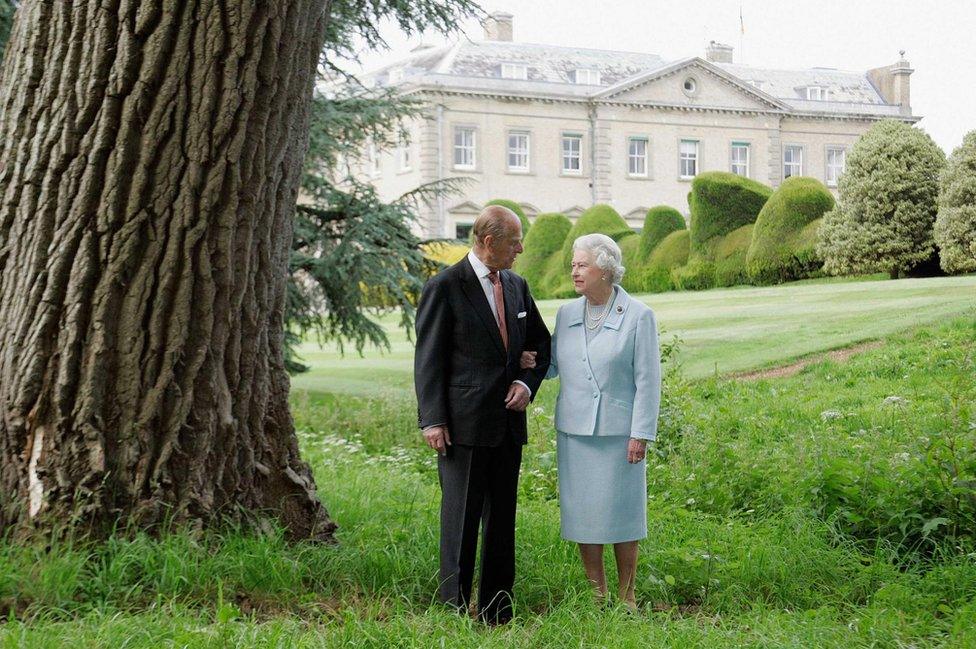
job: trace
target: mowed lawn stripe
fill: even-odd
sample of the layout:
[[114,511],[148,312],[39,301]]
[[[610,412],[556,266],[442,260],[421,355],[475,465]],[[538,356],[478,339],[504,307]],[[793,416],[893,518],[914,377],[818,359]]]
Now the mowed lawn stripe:
[[[803,282],[772,287],[744,287],[696,292],[673,292],[638,296],[653,308],[666,339],[677,335],[682,341],[680,359],[687,374],[692,377],[756,369],[789,362],[795,358],[893,334],[917,326],[976,311],[976,275],[954,277],[873,281],[813,283]],[[297,391],[366,395],[382,391],[411,394],[414,345],[397,325],[400,316],[393,314],[380,318],[391,339],[390,351],[366,349],[361,357],[349,346],[344,357],[335,346],[321,347],[312,340],[301,346],[300,353],[312,370],[293,378],[293,389]],[[541,300],[539,308],[551,328],[558,307],[569,300]]]

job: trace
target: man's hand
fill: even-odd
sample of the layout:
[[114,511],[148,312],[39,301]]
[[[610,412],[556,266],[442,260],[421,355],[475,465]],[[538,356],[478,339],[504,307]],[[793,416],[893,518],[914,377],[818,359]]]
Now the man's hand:
[[537,351],[523,351],[520,358],[520,369],[534,369],[536,366],[536,359]]
[[505,404],[506,408],[512,410],[521,412],[525,410],[529,402],[530,398],[529,392],[522,384],[513,382],[510,386],[506,397]]
[[447,446],[451,445],[450,437],[446,426],[434,426],[423,431],[423,435],[428,446],[436,451],[441,455],[446,455]]
[[627,461],[631,464],[635,464],[638,463],[644,459],[646,455],[646,440],[631,438],[628,445]]

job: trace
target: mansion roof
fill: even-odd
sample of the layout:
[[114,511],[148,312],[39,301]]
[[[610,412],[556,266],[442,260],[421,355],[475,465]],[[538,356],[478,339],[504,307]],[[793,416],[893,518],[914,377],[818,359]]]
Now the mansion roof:
[[[452,45],[417,50],[408,57],[365,76],[367,80],[381,86],[397,86],[405,90],[430,88],[456,92],[548,98],[554,100],[612,100],[615,89],[639,84],[656,73],[668,74],[694,64],[753,95],[771,110],[826,116],[906,117],[900,105],[887,103],[866,72],[843,71],[826,68],[799,70],[780,70],[709,61],[696,57],[667,61],[658,55],[490,40],[478,42],[463,40]],[[575,83],[576,70],[598,71],[598,85]],[[502,77],[502,64],[524,66],[525,80]],[[807,90],[812,87],[820,89],[823,99],[810,99]]]

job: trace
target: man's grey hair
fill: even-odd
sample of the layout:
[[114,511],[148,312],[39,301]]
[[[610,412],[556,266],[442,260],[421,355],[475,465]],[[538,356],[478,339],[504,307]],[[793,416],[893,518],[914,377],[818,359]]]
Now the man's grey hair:
[[609,275],[612,284],[620,284],[626,268],[622,265],[622,253],[617,243],[607,235],[596,233],[579,236],[573,243],[573,250],[586,252],[592,255],[595,264]]

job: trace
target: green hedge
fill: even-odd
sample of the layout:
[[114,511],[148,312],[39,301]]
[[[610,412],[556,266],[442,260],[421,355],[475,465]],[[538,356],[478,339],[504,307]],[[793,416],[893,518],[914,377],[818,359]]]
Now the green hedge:
[[749,280],[746,268],[746,259],[753,237],[754,224],[747,224],[720,238],[715,247],[715,285],[724,287],[744,284],[748,284]]
[[686,265],[689,257],[690,233],[686,228],[667,235],[654,249],[639,272],[639,277],[634,281],[638,282],[643,292],[662,292],[675,288],[671,275],[671,270]]
[[684,218],[678,210],[666,205],[654,206],[647,212],[640,238],[641,240],[638,258],[641,262],[646,261],[657,246],[663,239],[673,232],[685,229],[686,225]]
[[602,233],[617,241],[626,236],[635,233],[626,222],[611,206],[604,204],[599,204],[589,208],[581,215],[568,234],[563,246],[563,261],[567,269],[572,262],[572,245],[577,238],[584,235],[594,233]]
[[639,259],[641,243],[641,236],[636,233],[622,237],[617,242],[621,249],[622,257],[622,263],[625,268],[625,272],[621,284],[625,290],[631,293],[643,292],[644,290],[639,282],[642,265]]
[[750,248],[747,256],[746,265],[750,280],[757,284],[779,283],[803,278],[817,272],[822,263],[816,254],[816,226],[811,230],[809,226],[834,207],[835,201],[829,190],[817,179],[806,177],[791,177],[784,181],[764,206],[757,219]]
[[747,224],[754,223],[762,208],[773,192],[771,188],[756,181],[726,172],[707,172],[697,175],[692,182],[692,190],[689,196],[689,203],[691,211],[691,248],[697,254],[710,256],[712,239],[725,235]]
[[497,205],[508,208],[516,214],[521,222],[523,233],[523,240],[527,237],[531,227],[531,225],[520,205],[513,201],[506,199],[494,199],[487,202],[484,206]]
[[686,265],[671,270],[670,279],[675,288],[682,290],[701,290],[715,287],[715,263],[697,257]]
[[548,297],[548,292],[543,282],[549,259],[554,256],[561,257],[562,246],[572,225],[569,219],[561,213],[539,214],[528,235],[524,237],[524,252],[516,259],[514,270],[525,278],[533,294],[537,297]]

